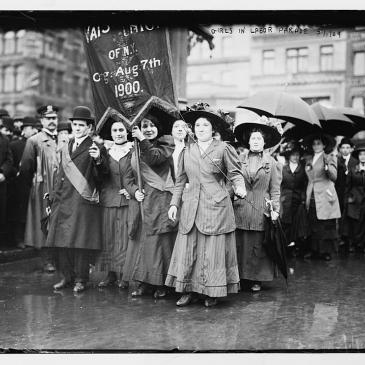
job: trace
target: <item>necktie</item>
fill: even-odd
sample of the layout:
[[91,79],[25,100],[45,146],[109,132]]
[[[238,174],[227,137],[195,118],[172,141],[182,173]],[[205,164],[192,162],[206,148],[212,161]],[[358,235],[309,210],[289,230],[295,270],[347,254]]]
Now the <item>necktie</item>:
[[73,151],[72,149],[73,152],[78,148],[79,144],[78,142],[75,142],[73,146]]

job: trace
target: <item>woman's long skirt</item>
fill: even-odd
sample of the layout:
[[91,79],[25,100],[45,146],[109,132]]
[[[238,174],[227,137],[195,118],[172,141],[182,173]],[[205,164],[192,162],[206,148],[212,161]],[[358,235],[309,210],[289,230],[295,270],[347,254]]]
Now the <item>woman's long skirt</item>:
[[193,292],[202,294],[212,297],[225,297],[229,293],[237,293],[239,289],[239,279],[237,262],[235,232],[218,235],[206,235],[200,232],[194,225],[191,231],[187,234],[178,233],[166,281],[167,286],[175,287],[176,292]]
[[275,269],[275,265],[274,263],[267,254],[263,245],[265,231],[254,231],[237,229],[236,233],[237,250],[239,273],[240,279],[255,281],[271,281],[274,279]]
[[[164,286],[166,278],[176,237],[176,232],[170,232],[153,235],[146,235],[146,231],[143,227],[138,238],[132,243],[139,250],[131,250],[131,255],[129,264],[132,269],[131,271],[130,280],[137,281],[157,286]],[[128,275],[125,279],[123,274],[123,280],[128,280]]]
[[121,207],[102,207],[102,250],[96,262],[96,271],[106,272],[113,271],[118,274],[122,273],[125,262],[128,243],[128,227],[127,223],[128,215],[128,206],[123,206]]
[[308,214],[309,232],[308,236],[312,237],[311,238],[311,242],[312,250],[320,254],[329,253],[333,253],[336,249],[336,244],[338,237],[336,226],[336,219],[320,220],[317,217],[316,206],[314,196],[312,195],[310,202]]

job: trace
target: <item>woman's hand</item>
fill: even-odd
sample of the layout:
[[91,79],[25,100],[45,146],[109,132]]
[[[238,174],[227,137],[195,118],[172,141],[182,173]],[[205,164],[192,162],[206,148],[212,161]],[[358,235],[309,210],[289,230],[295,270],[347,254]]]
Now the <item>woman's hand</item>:
[[172,205],[169,210],[168,213],[168,218],[174,222],[176,221],[177,211],[177,207],[173,205]]
[[119,190],[118,194],[123,195],[124,195],[127,200],[130,200],[130,194],[125,190],[127,189],[123,189]]
[[247,194],[246,189],[244,187],[240,186],[238,186],[235,190],[234,192],[236,196],[239,196],[237,197],[244,199]]
[[133,138],[137,138],[140,141],[144,140],[145,138],[143,134],[139,128],[138,126],[134,126],[132,129],[132,136]]
[[89,154],[93,159],[98,160],[100,159],[100,150],[98,146],[94,143],[93,143],[89,149]]
[[138,189],[135,193],[135,198],[138,202],[142,202],[144,199],[144,193],[139,191]]
[[279,213],[274,211],[271,211],[271,217],[272,221],[276,221],[279,217]]

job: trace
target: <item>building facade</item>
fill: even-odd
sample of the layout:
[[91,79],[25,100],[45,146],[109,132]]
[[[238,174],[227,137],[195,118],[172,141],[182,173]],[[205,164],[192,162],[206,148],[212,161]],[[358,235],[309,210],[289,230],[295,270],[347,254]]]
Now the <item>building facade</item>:
[[349,106],[364,114],[365,90],[365,28],[358,28],[348,33],[347,65],[348,63],[347,72],[347,82],[345,106]]
[[92,107],[91,96],[85,58],[80,34],[75,30],[61,30],[57,31],[51,30],[43,33],[31,31],[19,30],[0,34],[0,105],[9,111],[10,115],[34,115],[39,105],[52,104],[59,106],[61,118],[69,116],[75,106],[80,104]]
[[193,103],[201,100],[208,103],[212,106],[218,106],[231,111],[248,95],[249,91],[250,69],[250,37],[244,36],[238,33],[239,25],[222,28],[218,26],[213,26],[209,27],[212,34],[214,33],[214,49],[210,50],[208,43],[204,42],[198,43],[192,47],[188,60],[187,83],[187,98],[189,103]]
[[344,106],[346,97],[346,84],[347,62],[346,50],[347,50],[348,35],[346,31],[334,29],[323,31],[319,29],[300,27],[301,31],[294,33],[283,32],[279,28],[273,27],[273,32],[266,34],[253,34],[251,42],[251,68],[250,93],[254,93],[261,90],[284,91],[299,96],[310,104],[319,101],[330,106]]

